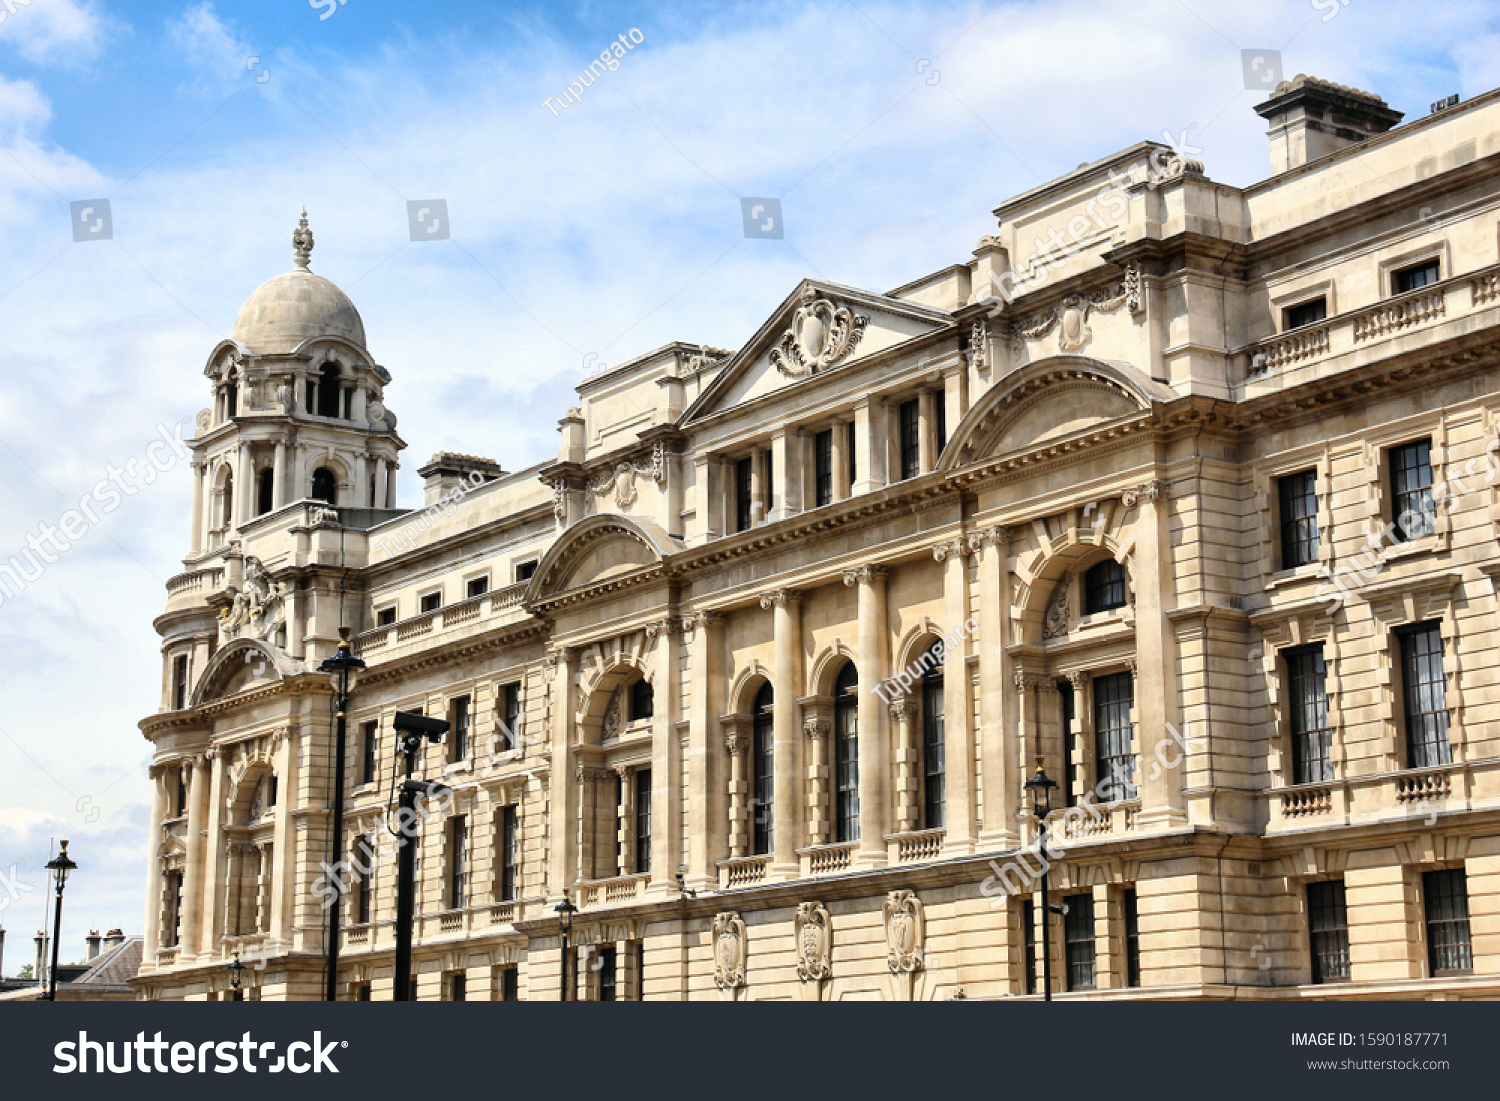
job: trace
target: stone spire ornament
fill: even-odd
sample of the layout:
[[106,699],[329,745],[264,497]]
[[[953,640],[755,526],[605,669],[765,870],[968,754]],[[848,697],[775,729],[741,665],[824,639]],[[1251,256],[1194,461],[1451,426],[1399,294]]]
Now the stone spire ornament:
[[305,206],[302,210],[298,226],[292,236],[292,243],[294,247],[294,257],[296,268],[308,271],[311,252],[314,246],[314,236],[309,227]]

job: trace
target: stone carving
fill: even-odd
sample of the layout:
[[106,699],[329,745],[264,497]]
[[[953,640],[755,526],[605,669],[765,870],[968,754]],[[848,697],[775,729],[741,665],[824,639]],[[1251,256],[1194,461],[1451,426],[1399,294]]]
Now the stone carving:
[[1057,595],[1047,609],[1043,629],[1043,639],[1051,639],[1066,636],[1069,632],[1070,609],[1067,583],[1059,585]]
[[639,497],[634,483],[637,476],[649,477],[654,483],[661,484],[665,478],[665,446],[660,440],[654,444],[651,458],[644,462],[632,460],[619,462],[611,469],[601,472],[590,485],[591,492],[601,497],[613,492],[616,507],[623,510],[629,509]]
[[1128,489],[1122,494],[1122,502],[1126,508],[1134,507],[1139,501],[1154,502],[1160,499],[1164,499],[1168,496],[1169,482],[1154,480]]
[[292,237],[295,263],[298,268],[306,270],[309,266],[311,252],[314,246],[314,236],[309,227],[306,210],[304,206],[297,228],[294,231]]
[[575,771],[576,782],[582,784],[594,781],[611,778],[613,774],[609,768],[593,767],[578,765]]
[[844,570],[842,574],[843,582],[849,588],[860,582],[869,582],[884,578],[888,575],[888,569],[878,566],[863,566]]
[[244,585],[235,592],[231,604],[221,611],[219,627],[221,645],[241,637],[251,637],[274,643],[278,632],[286,622],[285,598],[288,590],[286,583],[271,581],[269,575],[257,558],[248,555],[244,561]]
[[797,975],[803,982],[824,980],[831,977],[831,937],[830,914],[820,901],[799,903],[794,919],[794,937],[797,947]]
[[794,313],[791,323],[778,344],[770,353],[770,360],[783,374],[795,378],[807,377],[836,363],[850,353],[859,343],[868,320],[865,316],[855,315],[849,308],[837,305],[827,298],[818,298],[812,287],[805,287],[801,295],[801,303]]
[[[1092,332],[1087,320],[1094,311],[1111,312],[1130,302],[1130,288],[1127,281],[1111,287],[1079,295],[1070,295],[1057,305],[1028,316],[1013,323],[1010,330],[1012,352],[1017,355],[1024,354],[1026,341],[1039,339],[1060,324],[1059,346],[1062,351],[1076,351],[1087,345],[1092,338]],[[1137,299],[1139,294],[1137,274]]]
[[1142,296],[1141,270],[1138,264],[1133,262],[1128,264],[1125,271],[1124,290],[1126,304],[1130,313],[1135,314],[1141,313],[1144,307]]
[[1065,351],[1074,351],[1082,348],[1092,339],[1092,333],[1087,321],[1089,302],[1077,296],[1071,296],[1063,301],[1059,320],[1061,328],[1059,336],[1059,347]]
[[715,983],[721,989],[731,990],[745,986],[746,940],[746,927],[737,912],[723,912],[715,916],[712,929],[715,965]]
[[988,331],[986,322],[982,319],[976,319],[972,324],[966,357],[968,365],[971,369],[979,370],[987,367],[987,349]]
[[195,419],[195,423],[199,434],[206,432],[210,427],[212,423],[212,415],[210,410],[205,408],[198,413]]
[[750,744],[750,739],[742,734],[735,733],[725,736],[725,749],[732,756],[741,756],[748,751]]
[[932,551],[934,559],[939,562],[944,562],[949,556],[958,557],[972,552],[967,537],[960,537],[949,542],[940,543],[934,546]]
[[821,739],[827,736],[831,728],[830,722],[826,719],[820,717],[812,716],[804,719],[803,728],[805,736],[812,739]]
[[774,590],[763,594],[759,597],[760,606],[764,609],[770,609],[776,607],[784,607],[801,601],[801,593],[797,591],[783,588]]
[[559,525],[566,522],[566,487],[564,481],[559,478],[552,482],[553,494],[553,507],[555,520]]
[[621,694],[617,690],[612,696],[602,722],[602,736],[606,739],[618,737],[622,726],[622,717]]
[[917,711],[917,704],[905,696],[897,696],[889,701],[888,708],[892,721],[899,723],[912,719]]
[[911,973],[922,969],[925,943],[925,924],[922,903],[912,890],[897,890],[888,892],[884,906],[885,929],[888,948],[888,966],[894,974]]

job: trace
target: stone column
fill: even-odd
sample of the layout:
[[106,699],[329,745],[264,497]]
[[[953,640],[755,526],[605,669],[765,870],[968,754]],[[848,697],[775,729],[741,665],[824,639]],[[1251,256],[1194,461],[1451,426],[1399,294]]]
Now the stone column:
[[859,694],[857,715],[858,735],[860,819],[860,862],[867,867],[881,867],[887,858],[884,837],[889,831],[890,812],[889,793],[890,755],[885,702],[872,689],[889,673],[886,586],[887,570],[878,566],[865,566],[843,572],[845,586],[858,584],[858,658]]
[[298,444],[293,446],[291,468],[291,483],[287,490],[289,502],[300,500],[309,496],[308,474],[306,469],[307,457],[307,449],[304,445]]
[[162,839],[162,824],[165,820],[169,797],[167,779],[168,767],[163,765],[152,765],[149,774],[154,783],[150,830],[147,847],[149,855],[143,967],[155,967],[161,932],[161,901],[163,886],[161,859],[156,853]]
[[577,649],[568,647],[551,650],[545,659],[550,668],[551,718],[551,772],[550,843],[547,910],[567,896],[578,867],[575,852],[575,835],[580,803],[578,785],[574,783],[570,749],[573,733]]
[[354,457],[354,469],[353,473],[352,500],[356,506],[362,506],[368,503],[369,507],[376,507],[373,497],[366,503],[366,494],[370,492],[367,458],[364,453],[356,453]]
[[767,518],[763,454],[757,447],[750,454],[750,481],[751,523],[752,527],[765,523]]
[[802,493],[802,439],[796,431],[783,428],[772,435],[771,462],[772,480],[780,484],[779,495],[774,484],[767,489],[776,503],[768,512],[768,520],[775,521],[799,514],[804,508]]
[[635,867],[635,852],[636,844],[634,814],[634,769],[628,766],[616,765],[613,770],[617,778],[619,795],[616,807],[616,830],[617,854],[615,875],[622,876],[633,874]]
[[374,460],[375,466],[375,494],[374,507],[380,508],[385,506],[388,489],[388,472],[386,460],[377,456]]
[[225,931],[225,884],[228,876],[227,855],[224,844],[224,765],[217,746],[210,746],[206,753],[209,771],[205,880],[204,927],[200,931],[200,956],[211,961],[220,956],[219,938]]
[[849,497],[851,489],[848,464],[849,426],[847,422],[836,421],[832,428],[832,441],[831,454],[833,497],[834,502],[845,500]]
[[254,471],[250,443],[242,441],[238,447],[238,459],[235,472],[235,528],[241,528],[254,514]]
[[[1187,823],[1182,786],[1187,764],[1168,727],[1179,730],[1176,648],[1175,635],[1166,614],[1175,606],[1170,560],[1168,483],[1153,481],[1126,491],[1121,500],[1125,508],[1139,507],[1135,528],[1136,659],[1138,672],[1135,691],[1139,724],[1136,733],[1140,749],[1138,780],[1141,786],[1140,829],[1166,828]],[[1151,768],[1158,761],[1179,762],[1176,768]]]
[[[299,783],[296,754],[293,750],[294,728],[282,728],[273,734],[272,743],[273,766],[278,785],[278,796],[273,829],[273,852],[281,856],[272,887],[270,933],[273,944],[283,945],[289,942],[289,932],[294,920],[293,901],[295,896],[297,865],[305,859],[305,854],[298,854],[293,817]],[[349,913],[349,898],[346,894],[342,912],[347,922]],[[337,835],[342,839],[342,829],[337,829]],[[345,850],[336,850],[342,856]]]
[[735,730],[725,735],[724,745],[730,768],[727,792],[729,803],[729,854],[731,858],[740,858],[748,855],[750,839],[748,809],[748,785],[746,775],[746,757],[751,744],[748,735]]
[[202,755],[192,759],[192,771],[188,795],[187,847],[184,883],[183,945],[179,956],[184,960],[203,951],[202,919],[206,895],[204,882],[205,852],[208,841],[204,834],[208,809],[210,780],[208,759]]
[[947,846],[967,852],[972,850],[975,814],[973,699],[972,678],[967,658],[970,653],[979,651],[970,619],[968,562],[965,556],[980,551],[983,535],[972,534],[949,545],[947,554],[933,553],[941,560],[946,560],[944,575],[944,611],[947,639],[959,642],[955,649],[945,649],[943,672],[946,810],[945,822]]
[[891,720],[896,724],[898,735],[898,746],[896,754],[897,774],[897,791],[896,830],[907,833],[920,827],[920,810],[919,779],[917,775],[918,754],[914,736],[914,720],[918,705],[905,696],[897,696],[888,704]]
[[193,486],[193,500],[191,518],[190,543],[191,553],[196,556],[202,551],[205,539],[204,502],[205,462],[195,459],[191,463]]
[[676,894],[675,878],[683,862],[681,849],[682,813],[680,786],[682,770],[682,739],[678,730],[681,690],[681,669],[678,657],[681,621],[673,616],[647,627],[648,638],[654,636],[656,648],[653,683],[652,758],[652,829],[651,870],[652,884],[664,893]]
[[724,708],[724,615],[716,612],[697,612],[683,620],[692,633],[689,642],[689,698],[690,704],[688,838],[686,886],[696,890],[716,889],[718,882],[717,862],[726,851],[726,836],[728,820],[724,755],[720,718]]
[[802,679],[801,594],[793,590],[778,589],[760,596],[761,607],[773,611],[773,747],[774,789],[773,793],[774,853],[772,871],[794,879],[800,867],[796,851],[801,832],[799,814],[801,798],[800,727],[797,702]]
[[285,440],[278,439],[275,444],[273,463],[273,508],[280,508],[287,503],[286,479],[287,471],[287,446]]
[[857,479],[851,491],[856,495],[872,492],[887,485],[887,471],[889,424],[888,410],[880,399],[865,397],[855,405],[857,462]]
[[961,367],[944,376],[944,387],[940,399],[945,403],[945,427],[949,438],[955,432],[963,417],[967,413],[969,404],[968,400],[969,386],[968,373],[965,368]]
[[577,814],[569,819],[577,823],[576,844],[576,865],[574,879],[569,882],[599,878],[596,860],[596,840],[599,829],[598,814],[598,781],[611,775],[608,770],[579,765],[575,770]]
[[397,480],[396,475],[399,468],[399,462],[391,459],[388,463],[387,485],[383,508],[397,508]]
[[809,765],[807,769],[808,783],[807,807],[808,811],[808,845],[819,845],[827,843],[830,836],[829,802],[830,798],[830,769],[827,754],[827,740],[831,727],[829,720],[819,715],[810,715],[803,720],[803,732],[807,740]]
[[995,846],[1008,849],[1019,842],[1015,815],[1018,808],[1020,755],[1005,733],[1014,727],[1014,702],[1008,658],[1009,597],[1008,546],[1003,533],[992,527],[971,537],[979,555],[980,596],[976,617],[979,625],[977,636],[981,690],[981,759],[983,771],[983,819],[981,839]]
[[918,415],[919,473],[924,474],[930,472],[935,464],[936,422],[934,412],[934,401],[935,391],[923,390],[918,394]]

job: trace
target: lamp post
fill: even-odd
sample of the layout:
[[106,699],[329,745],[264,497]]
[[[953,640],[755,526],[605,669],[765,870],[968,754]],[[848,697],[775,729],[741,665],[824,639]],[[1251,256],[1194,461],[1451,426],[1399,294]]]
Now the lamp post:
[[[322,662],[318,670],[329,675],[335,695],[336,718],[335,769],[331,830],[334,841],[334,866],[338,866],[342,859],[344,790],[348,700],[360,674],[366,667],[364,662],[352,653],[349,627],[339,627],[340,641],[336,653]],[[336,1002],[338,986],[338,962],[343,890],[343,879],[336,873],[333,877],[333,896],[328,918],[326,1000]]]
[[[1059,785],[1045,774],[1042,757],[1038,754],[1036,772],[1024,785],[1024,789],[1032,793],[1033,801],[1033,814],[1039,822],[1039,852],[1041,863],[1041,890],[1043,906],[1042,919],[1042,944],[1044,1001],[1052,1001],[1051,961],[1050,954],[1050,914],[1055,911],[1049,900],[1049,875],[1050,863],[1047,848],[1048,823],[1047,817],[1051,809],[1050,801],[1051,793]],[[1062,912],[1063,907],[1057,907],[1055,912]]]
[[561,934],[561,1000],[568,1001],[569,959],[569,937],[576,908],[569,898],[565,898],[555,909],[559,916],[559,926]]
[[412,929],[414,909],[416,839],[419,816],[416,810],[416,799],[445,794],[450,790],[436,781],[420,781],[412,778],[416,760],[424,737],[435,744],[440,742],[450,725],[447,721],[428,717],[416,712],[397,712],[392,723],[398,736],[398,750],[405,758],[405,776],[399,792],[397,820],[397,907],[395,933],[395,974],[393,978],[393,1001],[413,1001],[410,978]]
[[241,990],[242,973],[244,969],[244,965],[239,960],[236,955],[228,966],[231,990],[235,992],[236,996],[233,1000],[237,1000]]
[[56,1001],[56,991],[59,950],[61,938],[61,919],[64,889],[69,873],[79,867],[67,854],[68,839],[60,841],[60,851],[56,857],[44,866],[55,874],[56,885],[54,926],[47,1000]]

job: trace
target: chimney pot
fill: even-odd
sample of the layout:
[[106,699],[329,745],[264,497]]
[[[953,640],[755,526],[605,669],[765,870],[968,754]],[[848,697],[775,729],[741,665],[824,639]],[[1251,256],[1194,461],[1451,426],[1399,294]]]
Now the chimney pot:
[[1403,114],[1392,109],[1378,95],[1302,74],[1279,84],[1269,99],[1254,108],[1270,125],[1272,173],[1279,174],[1332,154],[1387,131],[1402,120]]

